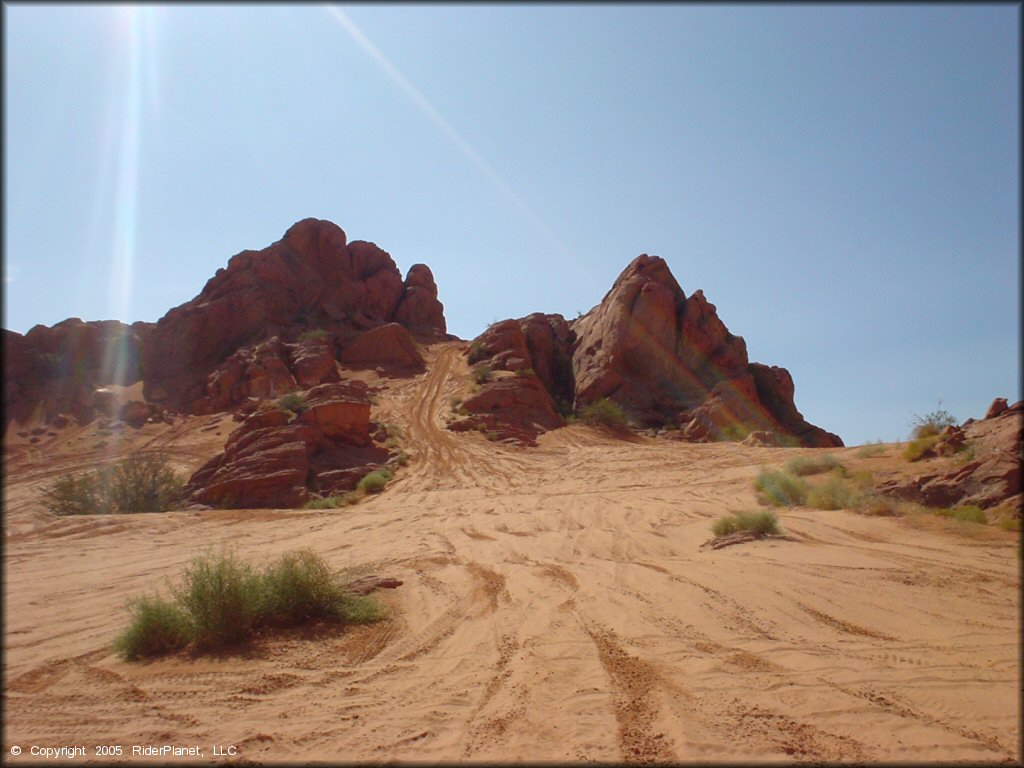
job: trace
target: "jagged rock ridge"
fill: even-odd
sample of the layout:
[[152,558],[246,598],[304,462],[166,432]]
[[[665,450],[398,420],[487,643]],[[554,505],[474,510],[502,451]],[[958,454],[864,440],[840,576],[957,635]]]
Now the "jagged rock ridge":
[[[471,344],[469,362],[485,361],[497,370],[529,370],[536,373],[536,382],[525,376],[486,383],[479,393],[462,405],[471,415],[452,424],[453,429],[475,428],[483,423],[516,439],[526,428],[528,441],[551,425],[550,411],[566,411],[565,402],[577,409],[606,397],[618,404],[636,421],[645,425],[678,427],[681,438],[692,440],[706,440],[757,432],[769,435],[761,440],[825,447],[843,445],[841,438],[806,422],[795,407],[793,379],[784,368],[748,362],[745,340],[730,333],[699,289],[687,298],[663,259],[644,254],[635,258],[619,276],[600,304],[569,324],[559,315],[533,315],[492,325]],[[546,399],[535,393],[539,382],[547,393]],[[530,404],[528,409],[515,408],[520,399]]]

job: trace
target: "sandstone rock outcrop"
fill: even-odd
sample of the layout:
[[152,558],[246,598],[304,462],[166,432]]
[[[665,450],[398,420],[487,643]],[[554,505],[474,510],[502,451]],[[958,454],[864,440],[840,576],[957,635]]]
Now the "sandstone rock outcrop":
[[37,324],[24,335],[4,329],[4,403],[5,419],[27,419],[36,413],[46,421],[59,413],[73,414],[82,424],[91,421],[96,417],[95,390],[107,384],[130,385],[140,379],[139,359],[141,347],[154,324],[139,322],[129,325],[116,321],[83,321],[77,318],[70,318],[50,327]]
[[388,452],[374,445],[370,435],[370,401],[365,383],[358,381],[322,384],[297,395],[295,402],[299,412],[291,412],[267,400],[228,437],[223,451],[205,464],[190,477],[186,490],[192,502],[223,507],[295,507],[305,503],[313,492],[329,493],[352,488],[364,474],[387,460]]
[[889,480],[879,484],[877,490],[886,495],[935,507],[947,507],[971,504],[986,509],[1005,504],[1013,506],[1019,517],[1022,498],[1021,466],[1024,461],[1023,427],[1024,404],[1024,400],[1006,408],[989,409],[989,414],[981,421],[972,420],[945,430],[940,443],[949,447],[939,455],[956,455],[955,446],[971,449],[972,458],[964,463],[945,464],[939,471],[931,470],[910,478]]
[[397,323],[390,323],[364,332],[346,346],[340,357],[342,364],[357,368],[381,368],[395,372],[422,372],[425,368],[425,362],[415,343],[412,333],[405,327]]
[[716,309],[698,289],[688,299],[662,259],[641,254],[622,272],[600,304],[571,325],[578,336],[573,358],[576,380],[576,407],[607,397],[618,403],[638,422],[652,426],[675,421],[685,439],[700,440],[742,435],[752,430],[771,432],[781,441],[789,440],[807,446],[842,446],[839,437],[807,423],[793,404],[793,381],[786,369],[748,362],[745,340],[730,333],[717,315]]
[[492,370],[493,379],[480,382],[480,390],[460,404],[469,415],[448,425],[454,431],[480,430],[498,439],[510,439],[532,446],[538,434],[564,425],[565,421],[558,411],[569,412],[574,398],[574,380],[572,368],[572,345],[575,337],[563,316],[534,313],[524,318],[502,321],[492,325],[472,343],[467,351],[468,362]]
[[276,336],[285,341],[296,340],[303,331],[323,329],[330,337],[348,341],[358,333],[390,322],[398,316],[415,332],[428,339],[439,339],[446,333],[443,312],[430,271],[420,264],[413,268],[404,282],[390,255],[371,242],[348,240],[343,230],[331,222],[307,218],[290,227],[281,240],[260,251],[244,251],[232,257],[226,268],[219,269],[196,298],[169,311],[157,324],[141,348],[141,363],[146,399],[185,410],[206,397],[207,376],[240,348],[257,345]]

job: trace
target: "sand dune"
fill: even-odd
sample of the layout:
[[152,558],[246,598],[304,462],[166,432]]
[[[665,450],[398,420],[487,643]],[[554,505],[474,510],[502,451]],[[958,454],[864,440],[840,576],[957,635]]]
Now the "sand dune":
[[[39,503],[39,490],[61,474],[109,458],[117,436],[98,448],[95,427],[72,428],[36,446],[7,440],[5,540],[5,758],[30,761],[29,746],[85,745],[90,760],[97,745],[152,745],[199,745],[210,763],[214,745],[235,747],[233,759],[257,762],[356,761],[1015,761],[1020,759],[1020,592],[1017,538],[994,528],[963,536],[950,521],[869,518],[846,511],[786,510],[779,517],[790,539],[761,541],[715,550],[701,548],[713,518],[756,505],[751,479],[760,469],[812,449],[755,448],[733,443],[697,445],[639,437],[626,440],[580,425],[545,434],[536,449],[515,448],[443,429],[442,415],[469,375],[458,342],[433,346],[427,374],[394,382],[381,395],[374,417],[402,425],[412,460],[384,494],[351,507],[324,511],[189,511],[122,517],[52,518]],[[127,621],[126,599],[161,589],[203,548],[221,545],[253,559],[311,546],[337,567],[362,566],[405,582],[379,596],[392,607],[391,619],[339,633],[315,628],[265,640],[233,655],[126,663],[109,646]],[[218,449],[235,423],[225,415],[134,429],[118,450],[161,447],[189,471]],[[851,466],[884,464],[892,459],[858,459],[855,448],[833,451]]]

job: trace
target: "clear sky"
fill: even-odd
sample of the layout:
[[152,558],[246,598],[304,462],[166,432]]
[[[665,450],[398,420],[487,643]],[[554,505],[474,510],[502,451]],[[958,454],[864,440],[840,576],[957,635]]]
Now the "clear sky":
[[302,217],[325,218],[389,251],[401,270],[421,261],[433,269],[451,333],[471,339],[493,321],[539,311],[574,317],[598,303],[627,262],[642,252],[664,257],[686,294],[702,288],[731,332],[745,338],[751,360],[789,368],[803,416],[853,444],[906,438],[911,417],[941,405],[961,420],[982,415],[994,396],[1020,399],[1020,5],[339,5],[40,5],[4,3],[4,327],[21,332],[70,317],[153,321],[193,296],[235,252],[268,246]]

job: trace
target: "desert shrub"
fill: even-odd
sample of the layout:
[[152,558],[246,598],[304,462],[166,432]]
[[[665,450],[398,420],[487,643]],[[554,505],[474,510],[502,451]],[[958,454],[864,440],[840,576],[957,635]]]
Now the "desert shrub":
[[587,424],[595,426],[604,426],[612,429],[621,430],[628,427],[628,419],[624,411],[617,403],[607,398],[602,398],[579,409],[578,415],[580,420]]
[[488,356],[488,351],[485,345],[477,339],[470,344],[468,351],[468,361],[471,366]]
[[214,648],[237,643],[249,636],[261,606],[261,583],[258,575],[250,565],[241,562],[231,553],[216,555],[204,555],[195,559],[185,571],[184,582],[175,592],[175,597],[190,616],[194,629],[193,640],[198,648]]
[[303,509],[326,509],[337,508],[357,503],[358,499],[358,494],[351,492],[347,492],[342,494],[334,494],[324,497],[310,500],[304,505]]
[[811,487],[808,492],[806,502],[808,506],[818,509],[827,510],[843,509],[855,506],[859,502],[857,490],[841,478],[833,476],[818,484]]
[[843,464],[831,453],[818,456],[798,456],[791,459],[785,464],[785,471],[798,476],[804,476],[818,474],[839,468],[843,468]]
[[485,364],[477,365],[473,370],[473,379],[476,384],[481,385],[490,381],[493,377],[493,370],[490,364]]
[[886,449],[885,446],[880,439],[876,441],[864,444],[857,452],[857,456],[863,458],[868,458],[877,457],[883,455]]
[[875,493],[862,494],[856,508],[859,513],[871,516],[895,516],[900,515],[899,502],[890,497]]
[[332,572],[320,556],[307,549],[285,554],[259,571],[237,560],[233,554],[203,555],[195,559],[185,571],[182,585],[174,590],[174,603],[155,597],[144,597],[131,603],[134,614],[130,627],[114,642],[117,652],[127,660],[167,653],[192,645],[198,650],[210,650],[246,641],[256,629],[291,626],[313,620],[329,620],[347,623],[361,623],[379,620],[385,616],[384,608],[371,597],[347,593],[346,579]]
[[754,485],[762,500],[774,506],[798,506],[805,503],[808,491],[807,484],[800,478],[786,471],[772,471],[764,470],[754,479]]
[[391,472],[385,469],[371,472],[362,478],[357,485],[357,491],[366,494],[371,494],[378,493],[384,489],[388,482],[393,476]]
[[181,497],[183,483],[166,458],[159,454],[147,453],[130,456],[112,465],[77,476],[64,476],[43,491],[44,502],[52,513],[59,515],[147,513],[168,511]]
[[345,591],[325,561],[309,549],[283,554],[277,561],[268,566],[260,576],[260,603],[258,609],[259,625],[282,627],[295,625],[314,619],[344,619]]
[[731,441],[736,442],[741,441],[747,437],[750,433],[750,429],[744,425],[736,423],[727,425],[718,432],[718,441]]
[[276,407],[281,410],[296,415],[303,413],[309,407],[305,393],[299,392],[290,392],[278,398],[275,402]]
[[975,505],[964,505],[964,506],[952,508],[944,508],[932,509],[933,513],[940,516],[954,519],[963,522],[967,522],[981,524],[987,524],[987,518],[984,511],[979,507]]
[[188,614],[178,605],[156,596],[146,596],[133,601],[130,606],[135,614],[128,629],[115,640],[115,649],[122,658],[131,661],[143,657],[165,654],[186,647],[195,635]]
[[936,410],[923,415],[914,414],[910,422],[912,429],[911,437],[917,439],[939,434],[945,427],[958,424],[957,419],[950,413],[941,407],[941,400],[939,400]]
[[298,341],[301,342],[311,339],[324,339],[328,338],[329,334],[325,329],[319,328],[317,329],[312,329],[302,332],[298,337]]
[[936,433],[918,437],[910,442],[903,451],[902,455],[907,460],[913,462],[922,459],[935,445],[939,439],[939,435]]
[[748,530],[767,535],[780,534],[780,530],[777,518],[773,510],[760,510],[739,512],[716,520],[712,525],[712,532],[717,536],[724,536],[734,532]]
[[404,467],[409,465],[410,459],[410,455],[404,450],[400,450],[395,459],[395,461],[398,465]]
[[1021,519],[1019,518],[1006,517],[999,521],[998,526],[1000,529],[1008,531],[1015,531],[1019,532],[1021,529]]

